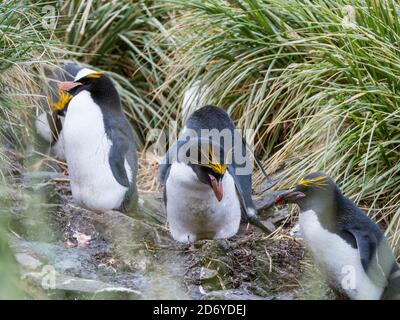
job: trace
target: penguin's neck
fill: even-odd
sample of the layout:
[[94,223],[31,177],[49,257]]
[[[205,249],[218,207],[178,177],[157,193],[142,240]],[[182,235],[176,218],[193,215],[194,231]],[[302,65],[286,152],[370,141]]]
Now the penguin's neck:
[[115,111],[122,112],[121,102],[117,91],[112,85],[108,86],[103,84],[100,84],[93,88],[89,91],[92,98],[104,111],[111,112]]
[[314,202],[309,202],[300,206],[301,212],[305,212],[310,210],[314,211],[322,227],[328,230],[333,231],[337,230],[337,223],[340,218],[340,210],[338,210],[337,201],[335,201],[336,195],[332,194],[332,197],[324,199],[324,201],[319,200]]

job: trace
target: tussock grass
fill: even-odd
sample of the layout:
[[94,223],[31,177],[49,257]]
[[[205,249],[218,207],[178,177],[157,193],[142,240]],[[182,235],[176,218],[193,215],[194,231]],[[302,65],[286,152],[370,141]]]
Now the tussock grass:
[[[10,145],[24,152],[31,141],[32,116],[41,84],[46,81],[44,69],[68,60],[75,60],[97,69],[105,70],[115,79],[122,98],[126,113],[135,127],[141,149],[149,130],[154,128],[167,129],[173,119],[180,128],[184,120],[181,110],[185,90],[195,83],[204,89],[204,100],[221,106],[227,110],[241,129],[253,128],[256,153],[269,173],[277,173],[282,180],[278,188],[290,186],[300,177],[312,171],[323,170],[334,177],[342,189],[386,229],[392,244],[400,255],[400,136],[399,75],[400,5],[394,0],[381,1],[329,0],[308,1],[294,0],[184,0],[103,1],[99,0],[45,1],[19,1],[5,0],[0,3],[0,140],[3,147]],[[139,180],[142,191],[155,192],[159,188],[154,179],[158,159],[148,158],[144,151],[140,157],[141,173]],[[0,156],[1,185],[13,168],[14,159],[1,148]],[[43,28],[43,7],[49,5],[55,7],[56,29]],[[262,177],[256,175],[255,186],[261,185]],[[10,257],[6,243],[4,256]]]
[[[227,110],[234,117],[238,127],[255,129],[255,147],[266,169],[271,173],[280,171],[283,179],[280,187],[290,186],[300,177],[312,171],[322,170],[333,176],[343,190],[373,217],[385,226],[394,246],[398,244],[400,208],[400,111],[398,91],[400,26],[398,13],[400,8],[396,1],[341,1],[260,0],[226,1],[170,0],[180,13],[169,30],[177,46],[168,75],[169,83],[175,83],[173,90],[182,93],[187,84],[199,80],[209,87],[210,99]],[[170,108],[178,121],[180,99]]]
[[[14,204],[10,196],[10,179],[11,174],[20,173],[19,164],[22,152],[26,151],[26,147],[32,140],[31,120],[34,113],[34,108],[37,104],[37,95],[40,90],[38,85],[42,67],[49,64],[60,50],[55,50],[55,43],[50,33],[43,28],[40,12],[36,6],[28,1],[19,1],[5,0],[0,2],[0,235],[0,280],[1,284],[0,298],[4,299],[30,297],[20,279],[16,262],[8,242],[9,226],[11,208]],[[10,150],[15,149],[15,153]]]
[[63,41],[74,54],[72,56],[82,62],[108,72],[116,82],[127,114],[135,128],[141,147],[150,128],[158,127],[159,122],[164,121],[165,116],[163,109],[171,103],[168,88],[159,93],[158,89],[165,83],[165,75],[161,66],[168,57],[165,44],[157,39],[164,38],[164,23],[169,20],[171,14],[166,7],[162,6],[163,1],[137,1],[125,0],[121,1],[83,0],[75,0],[73,1],[55,1],[59,17],[55,32],[58,38]]

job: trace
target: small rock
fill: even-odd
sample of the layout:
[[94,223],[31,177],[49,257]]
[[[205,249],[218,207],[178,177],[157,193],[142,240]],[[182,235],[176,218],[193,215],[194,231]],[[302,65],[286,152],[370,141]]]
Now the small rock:
[[33,172],[27,172],[23,174],[23,179],[26,181],[36,180],[40,180],[45,181],[53,179],[66,179],[67,177],[63,174],[59,172],[45,171],[37,171]]
[[218,273],[216,270],[210,269],[203,267],[201,269],[200,267],[199,277],[199,281],[202,283],[212,280],[213,280],[217,277]]
[[23,278],[32,282],[48,290],[56,290],[69,291],[83,293],[91,293],[96,295],[107,293],[115,294],[115,296],[120,296],[121,293],[128,294],[130,299],[139,299],[142,295],[140,291],[124,287],[112,285],[98,280],[86,279],[68,276],[54,271],[51,279],[49,278],[50,274],[41,272],[33,272],[24,274]]
[[274,299],[275,300],[294,300],[295,298],[294,293],[286,292],[288,293],[282,293],[277,295]]
[[92,238],[91,236],[84,233],[78,232],[80,231],[75,231],[75,234],[74,232],[73,237],[77,240],[77,244],[78,248],[84,248],[88,246]]
[[16,253],[24,253],[28,255],[37,257],[47,265],[53,265],[58,272],[69,274],[73,276],[88,278],[94,277],[96,273],[97,265],[92,261],[90,253],[80,248],[70,248],[68,249],[58,245],[41,242],[30,242],[18,239],[14,237],[10,237],[10,244]]
[[25,253],[19,253],[15,254],[16,259],[22,266],[23,267],[30,270],[37,270],[41,265],[42,267],[42,262],[30,255]]
[[274,298],[272,297],[263,297],[244,292],[239,290],[231,289],[229,290],[222,290],[214,291],[206,293],[203,297],[204,300],[271,300]]

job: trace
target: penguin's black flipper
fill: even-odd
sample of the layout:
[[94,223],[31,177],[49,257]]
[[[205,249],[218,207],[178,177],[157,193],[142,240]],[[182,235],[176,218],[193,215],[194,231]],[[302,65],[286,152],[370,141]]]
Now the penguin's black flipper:
[[183,140],[182,140],[178,140],[169,148],[160,164],[158,174],[158,178],[161,184],[161,185],[165,186],[166,181],[168,177],[170,168],[173,161],[177,158],[177,154],[181,146],[188,142]]
[[114,147],[111,147],[109,159],[109,161],[112,172],[118,183],[126,187],[129,187],[129,180],[124,166],[125,160],[122,154],[118,152],[118,148]]
[[373,282],[379,286],[386,287],[388,283],[388,279],[394,262],[394,257],[389,245],[383,237],[382,237],[380,242],[372,232],[368,232],[357,228],[350,228],[347,230],[355,239],[360,256],[362,265],[365,271]]
[[[246,176],[242,176],[242,179],[235,174],[235,170],[232,165],[228,165],[228,171],[234,180],[238,196],[241,204],[242,210],[245,214],[245,218],[252,224],[259,228],[268,235],[273,231],[268,228],[260,221],[253,204],[251,198],[251,193],[250,196],[250,202],[248,198],[246,202],[245,196],[248,196],[248,193],[244,193],[243,186],[243,181],[247,181]],[[246,185],[251,191],[251,186]]]
[[[177,142],[175,142],[175,143],[166,153],[163,159],[160,164],[158,172],[158,178],[162,186],[165,186],[169,173],[171,165],[171,154],[172,150],[175,150]],[[164,201],[166,198],[165,196],[165,198]]]
[[112,144],[109,155],[109,163],[113,174],[118,183],[128,188],[130,185],[125,166],[125,157],[129,149],[127,141],[129,140],[121,138],[126,135],[117,128],[115,129],[109,129],[111,138]]

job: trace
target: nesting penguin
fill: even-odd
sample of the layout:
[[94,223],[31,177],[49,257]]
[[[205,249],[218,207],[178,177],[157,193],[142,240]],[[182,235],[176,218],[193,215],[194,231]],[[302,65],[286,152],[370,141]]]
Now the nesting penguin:
[[35,126],[38,133],[51,147],[51,154],[60,160],[65,160],[63,138],[61,133],[67,107],[68,104],[72,96],[66,92],[58,89],[57,84],[60,81],[73,81],[76,75],[83,67],[72,63],[68,63],[54,70],[49,78],[50,78],[49,85],[43,92],[43,97],[39,102],[42,110],[47,110],[50,106],[50,112],[44,111],[38,115],[35,121]]
[[297,182],[296,186],[280,195],[276,198],[277,203],[283,202],[296,203],[300,209],[299,221],[301,234],[307,246],[318,264],[326,275],[332,287],[338,292],[348,298],[360,300],[369,299],[400,299],[400,286],[394,282],[400,282],[399,268],[389,244],[380,228],[360,209],[349,198],[345,197],[332,179],[324,173],[317,172],[308,175]]
[[73,81],[60,82],[58,87],[73,96],[69,103],[62,132],[65,148],[65,153],[71,184],[73,199],[80,206],[96,211],[117,210],[126,211],[130,204],[136,204],[138,197],[136,184],[137,166],[137,160],[135,142],[132,129],[127,119],[123,113],[119,95],[111,79],[103,73],[84,68],[78,72]]
[[[242,211],[251,223],[256,225],[266,232],[271,232],[259,220],[251,196],[252,171],[243,167],[249,164],[249,151],[245,142],[229,116],[223,109],[209,105],[194,111],[187,120],[179,138],[166,154],[159,171],[159,178],[164,188],[164,198],[169,226],[173,238],[180,242],[191,243],[201,239],[223,239],[231,237],[237,233],[240,224]],[[244,153],[246,163],[240,162],[235,149]],[[204,135],[204,131],[217,133],[216,137]],[[218,133],[226,133],[226,139],[219,139]],[[194,150],[195,157],[187,153]]]

